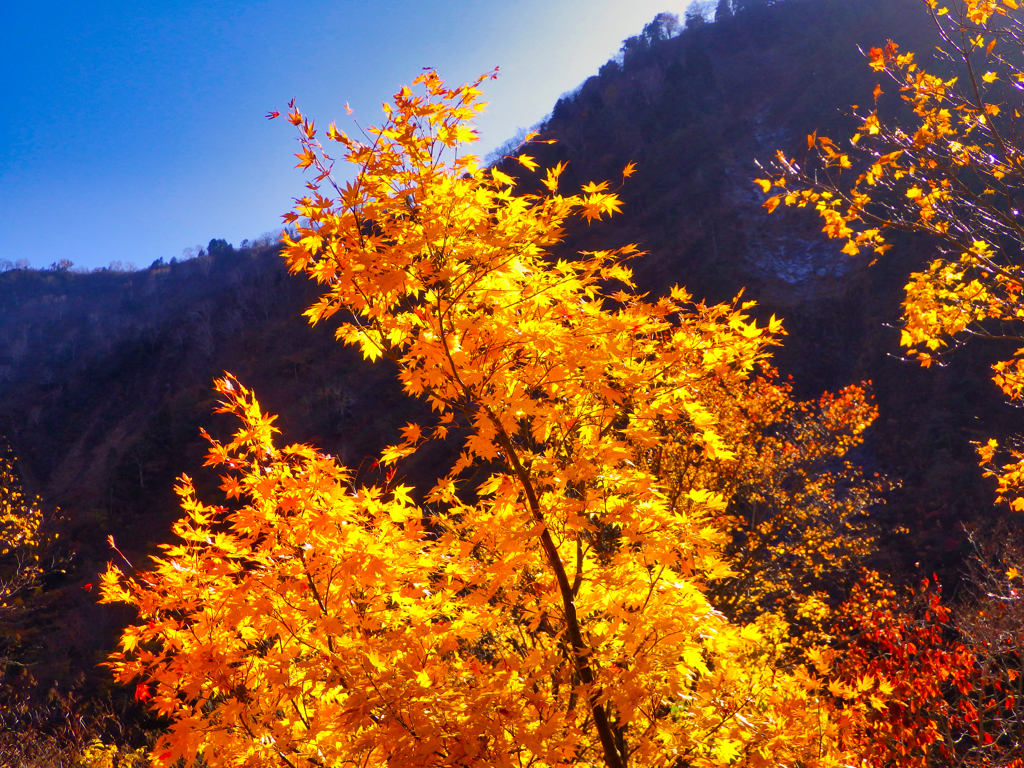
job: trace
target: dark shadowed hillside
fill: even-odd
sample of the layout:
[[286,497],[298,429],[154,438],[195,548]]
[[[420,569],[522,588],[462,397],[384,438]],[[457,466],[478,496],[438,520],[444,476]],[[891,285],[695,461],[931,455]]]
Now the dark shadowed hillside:
[[[743,289],[765,312],[785,318],[789,336],[776,358],[783,372],[794,377],[797,390],[808,397],[856,381],[872,380],[881,413],[863,461],[904,483],[879,514],[891,527],[907,526],[913,547],[898,546],[907,567],[917,562],[954,574],[964,540],[962,526],[992,520],[991,491],[980,475],[971,441],[1008,434],[1018,414],[1001,403],[979,347],[963,349],[947,369],[926,371],[897,359],[899,306],[907,275],[933,256],[931,243],[906,239],[876,265],[840,253],[840,244],[826,239],[814,214],[781,210],[770,216],[761,206],[763,196],[752,180],[761,174],[755,160],[770,160],[777,150],[801,158],[811,132],[845,140],[857,127],[848,116],[850,104],[869,103],[877,80],[859,50],[894,40],[926,62],[936,40],[920,0],[794,0],[753,8],[711,24],[696,25],[667,40],[652,24],[644,35],[626,39],[621,56],[558,102],[542,130],[556,145],[530,148],[544,165],[567,160],[566,188],[592,180],[620,180],[623,166],[635,161],[637,172],[622,185],[626,215],[573,232],[567,248],[575,250],[637,242],[651,253],[635,267],[641,286],[660,293],[676,282],[709,301],[726,301]],[[880,109],[898,114],[902,106],[894,86],[885,85]],[[530,175],[510,162],[507,169],[529,184]]]
[[216,400],[210,384],[227,369],[255,388],[290,440],[311,442],[355,465],[381,449],[384,437],[410,416],[387,366],[361,366],[357,354],[340,346],[327,327],[310,328],[300,313],[314,296],[313,286],[287,274],[276,248],[236,251],[224,246],[196,259],[131,273],[12,270],[0,275],[0,432],[16,450],[26,490],[43,497],[46,508],[60,507],[56,520],[63,551],[72,555],[66,574],[52,574],[45,622],[53,630],[32,638],[43,645],[27,650],[37,674],[62,676],[100,661],[109,646],[118,612],[96,606],[94,593],[82,590],[112,556],[105,537],[114,535],[119,547],[135,560],[157,552],[179,510],[173,489],[177,475],[188,472],[209,497],[216,493],[217,475],[202,468],[207,447],[199,428],[221,436],[236,427],[228,418],[211,416]]

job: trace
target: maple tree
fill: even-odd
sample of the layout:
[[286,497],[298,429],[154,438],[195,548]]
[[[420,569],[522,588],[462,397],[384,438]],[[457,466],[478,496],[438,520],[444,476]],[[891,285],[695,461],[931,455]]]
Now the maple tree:
[[830,662],[828,690],[835,698],[842,717],[853,725],[843,732],[848,746],[873,766],[923,766],[938,763],[948,765],[970,718],[967,698],[978,669],[973,651],[958,639],[950,622],[951,610],[941,601],[941,590],[934,580],[924,579],[913,592],[901,591],[886,584],[876,572],[866,573],[835,613],[837,644],[822,655]]
[[[608,765],[838,765],[850,760],[813,674],[787,658],[792,639],[782,613],[731,621],[708,600],[708,585],[736,576],[728,556],[728,498],[744,482],[742,471],[718,490],[711,481],[717,467],[740,460],[730,438],[757,433],[719,412],[726,392],[734,413],[775,400],[775,418],[797,426],[842,424],[826,453],[840,457],[873,416],[862,396],[852,391],[813,407],[787,404],[788,391],[765,383],[743,403],[782,326],[774,318],[760,327],[746,315],[750,303],[706,306],[678,288],[653,302],[635,292],[628,264],[635,246],[554,260],[548,254],[572,216],[593,222],[619,210],[620,201],[606,183],[590,183],[571,196],[558,190],[562,164],[542,173],[543,194],[515,194],[515,179],[463,152],[479,109],[479,82],[450,89],[430,70],[385,105],[386,122],[357,141],[331,125],[325,133],[357,171],[354,180],[341,182],[311,120],[292,106],[287,118],[300,130],[299,166],[317,174],[287,220],[297,227],[283,249],[290,269],[316,278],[326,292],[306,313],[313,322],[335,318],[339,340],[359,347],[368,360],[390,359],[406,392],[431,404],[432,422],[405,426],[401,441],[382,452],[383,482],[368,486],[335,459],[305,445],[277,446],[273,416],[263,413],[253,393],[229,375],[217,382],[223,410],[242,422],[229,442],[212,441],[208,463],[223,468],[224,506],[201,502],[187,476],[178,487],[185,515],[173,528],[182,543],[167,546],[150,570],[128,575],[112,565],[103,577],[102,600],[135,605],[140,620],[126,629],[112,663],[116,676],[171,722],[152,755],[159,766],[201,757],[205,765]],[[424,490],[393,483],[397,464],[434,439],[460,441],[458,457]],[[684,455],[705,462],[696,477],[685,473]],[[526,172],[540,173],[532,156],[514,158]]]
[[[893,232],[920,233],[934,238],[942,255],[910,277],[903,304],[902,346],[925,367],[941,360],[943,351],[974,336],[1011,344],[1017,349],[1006,359],[993,363],[994,381],[1011,401],[1024,396],[1024,262],[1021,258],[1024,235],[1021,213],[1024,176],[1024,147],[1020,140],[1020,85],[1024,80],[1020,57],[1024,47],[1024,24],[1017,0],[962,0],[948,4],[926,0],[926,5],[942,41],[938,55],[960,70],[952,79],[927,72],[912,52],[901,52],[895,42],[868,51],[868,64],[895,84],[914,118],[909,126],[879,114],[880,83],[874,91],[874,108],[855,112],[860,124],[847,149],[825,136],[810,135],[807,142],[814,159],[810,170],[779,152],[771,177],[756,181],[769,196],[764,205],[771,211],[780,205],[815,208],[823,219],[828,237],[846,240],[843,251],[854,256],[863,251],[884,255]],[[998,500],[1024,511],[1024,454],[1012,446],[1004,451],[994,439],[979,449],[985,471],[998,479]]]
[[871,506],[880,505],[891,483],[877,474],[867,476],[848,460],[848,452],[863,443],[864,432],[878,414],[862,386],[850,386],[836,394],[827,393],[816,401],[802,402],[793,398],[792,386],[779,380],[777,372],[766,365],[739,390],[714,377],[702,382],[701,395],[718,420],[716,427],[730,446],[732,456],[709,458],[681,427],[672,424],[657,447],[644,457],[670,500],[697,486],[712,489],[730,501],[717,523],[730,534],[723,551],[734,573],[708,584],[708,594],[715,606],[734,619],[749,621],[766,612],[778,612],[789,626],[795,648],[810,649],[830,642],[831,608],[859,576],[861,562],[874,551],[875,539],[867,516]]
[[0,661],[8,662],[12,647],[19,644],[19,634],[15,626],[15,620],[22,611],[25,597],[38,586],[44,573],[44,564],[41,559],[49,539],[41,530],[43,516],[39,500],[26,497],[11,457],[0,454],[0,627],[3,631],[0,643]]
[[[856,113],[861,124],[847,148],[816,134],[807,138],[813,158],[809,171],[780,153],[770,178],[758,180],[770,211],[781,205],[813,208],[821,215],[828,236],[845,240],[844,252],[886,254],[894,232],[926,234],[938,244],[941,256],[910,277],[903,305],[902,347],[924,366],[942,362],[944,351],[974,337],[1008,344],[1017,351],[993,365],[994,381],[1012,402],[1024,393],[1024,304],[1021,300],[1023,230],[1020,220],[1023,147],[1019,142],[1021,53],[1024,48],[1024,29],[1016,0],[970,0],[949,4],[928,0],[927,6],[943,42],[938,55],[959,69],[955,78],[927,73],[913,53],[901,52],[895,42],[868,51],[869,66],[894,82],[913,117],[910,123],[881,115],[882,84],[875,88],[873,109]],[[955,610],[942,603],[937,585],[925,581],[909,600],[869,573],[834,616],[835,650],[823,654],[846,744],[875,765],[1021,766],[1021,714],[1019,568],[1004,555],[982,559],[967,580],[968,595]],[[997,478],[997,499],[1017,511],[1024,509],[1024,455],[1012,445],[1005,451],[992,439],[978,448],[986,473]]]

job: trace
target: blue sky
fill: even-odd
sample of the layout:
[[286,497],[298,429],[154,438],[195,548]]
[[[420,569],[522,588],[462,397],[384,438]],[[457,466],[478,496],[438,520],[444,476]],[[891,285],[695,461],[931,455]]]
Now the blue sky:
[[[481,155],[546,116],[561,93],[578,86],[661,10],[682,14],[689,0],[447,0],[436,2],[397,0],[261,0],[249,2],[120,2],[55,0],[47,3],[5,3],[0,41],[0,87],[5,113],[0,125],[0,259],[26,259],[37,268],[66,257],[78,266],[99,267],[116,260],[145,267],[158,258],[180,257],[183,249],[221,237],[235,244],[277,228],[293,197],[302,193],[303,176],[294,167],[294,133],[285,121],[268,122],[263,115],[297,97],[300,108],[323,125],[335,119],[343,130],[353,117],[365,125],[379,120],[380,103],[430,65],[449,81],[465,81],[498,65],[502,77],[486,86],[487,113],[479,122]],[[356,112],[350,119],[344,113],[346,101]]]

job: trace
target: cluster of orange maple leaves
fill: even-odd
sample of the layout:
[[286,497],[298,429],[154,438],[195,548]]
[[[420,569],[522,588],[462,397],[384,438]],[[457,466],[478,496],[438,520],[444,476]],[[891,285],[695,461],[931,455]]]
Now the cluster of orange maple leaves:
[[[212,443],[208,464],[223,468],[224,505],[199,501],[187,476],[178,487],[184,513],[173,529],[179,538],[146,572],[127,574],[112,566],[103,577],[103,601],[133,604],[140,619],[126,629],[110,666],[170,723],[152,755],[155,765],[262,766],[761,766],[929,765],[940,759],[974,765],[1019,765],[1019,653],[1011,643],[984,655],[950,631],[950,613],[928,582],[909,600],[858,568],[873,544],[865,513],[888,486],[884,478],[865,476],[846,458],[877,414],[861,386],[800,403],[767,363],[783,329],[775,317],[760,327],[749,317],[750,302],[708,306],[678,288],[653,301],[635,291],[629,266],[636,247],[551,258],[570,219],[596,220],[619,211],[620,200],[605,182],[562,193],[559,165],[543,175],[527,154],[507,159],[536,175],[536,193],[519,193],[516,178],[467,154],[482,81],[451,89],[429,71],[385,105],[386,122],[355,140],[331,125],[325,134],[356,174],[344,181],[312,122],[292,105],[287,118],[300,130],[299,166],[316,172],[288,220],[297,230],[283,251],[289,267],[323,284],[325,294],[306,312],[312,322],[334,321],[340,341],[391,361],[407,394],[430,403],[431,422],[408,425],[379,461],[393,467],[435,439],[456,443],[455,457],[427,487],[362,483],[334,458],[305,445],[281,445],[253,393],[229,375],[217,382],[223,408],[241,422],[231,441]],[[852,228],[867,215],[869,199],[815,187],[796,190],[792,163],[762,186],[784,188],[786,204],[817,205],[831,234],[884,251],[884,227]],[[858,186],[920,178],[909,205],[934,231],[944,188],[904,154],[877,155]],[[918,113],[933,134],[952,121],[928,107],[946,88],[916,73]],[[827,139],[814,139],[828,169],[853,166]],[[952,331],[910,321],[913,348]],[[915,73],[894,48],[871,56],[883,68]],[[991,246],[971,245],[965,269],[992,262]],[[979,134],[983,112],[958,115]],[[882,136],[879,118],[872,114],[863,133]],[[989,278],[1007,301],[1010,278]],[[926,311],[909,299],[908,319]]]

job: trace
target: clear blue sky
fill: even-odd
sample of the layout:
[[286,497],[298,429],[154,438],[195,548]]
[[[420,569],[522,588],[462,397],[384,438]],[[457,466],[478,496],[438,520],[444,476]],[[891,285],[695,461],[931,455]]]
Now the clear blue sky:
[[450,81],[465,81],[498,65],[502,77],[486,87],[487,113],[480,122],[482,155],[547,114],[560,94],[579,85],[661,10],[682,14],[689,0],[418,0],[271,0],[199,2],[56,0],[45,3],[5,2],[0,35],[0,86],[5,114],[0,126],[0,259],[27,259],[37,268],[66,257],[79,266],[98,267],[117,259],[143,267],[217,236],[235,244],[277,228],[293,197],[302,193],[303,176],[293,167],[294,133],[285,121],[268,122],[263,115],[296,97],[301,108],[324,126],[335,118],[342,129],[348,124],[343,105],[348,101],[362,125],[378,121],[381,102],[429,65]]

